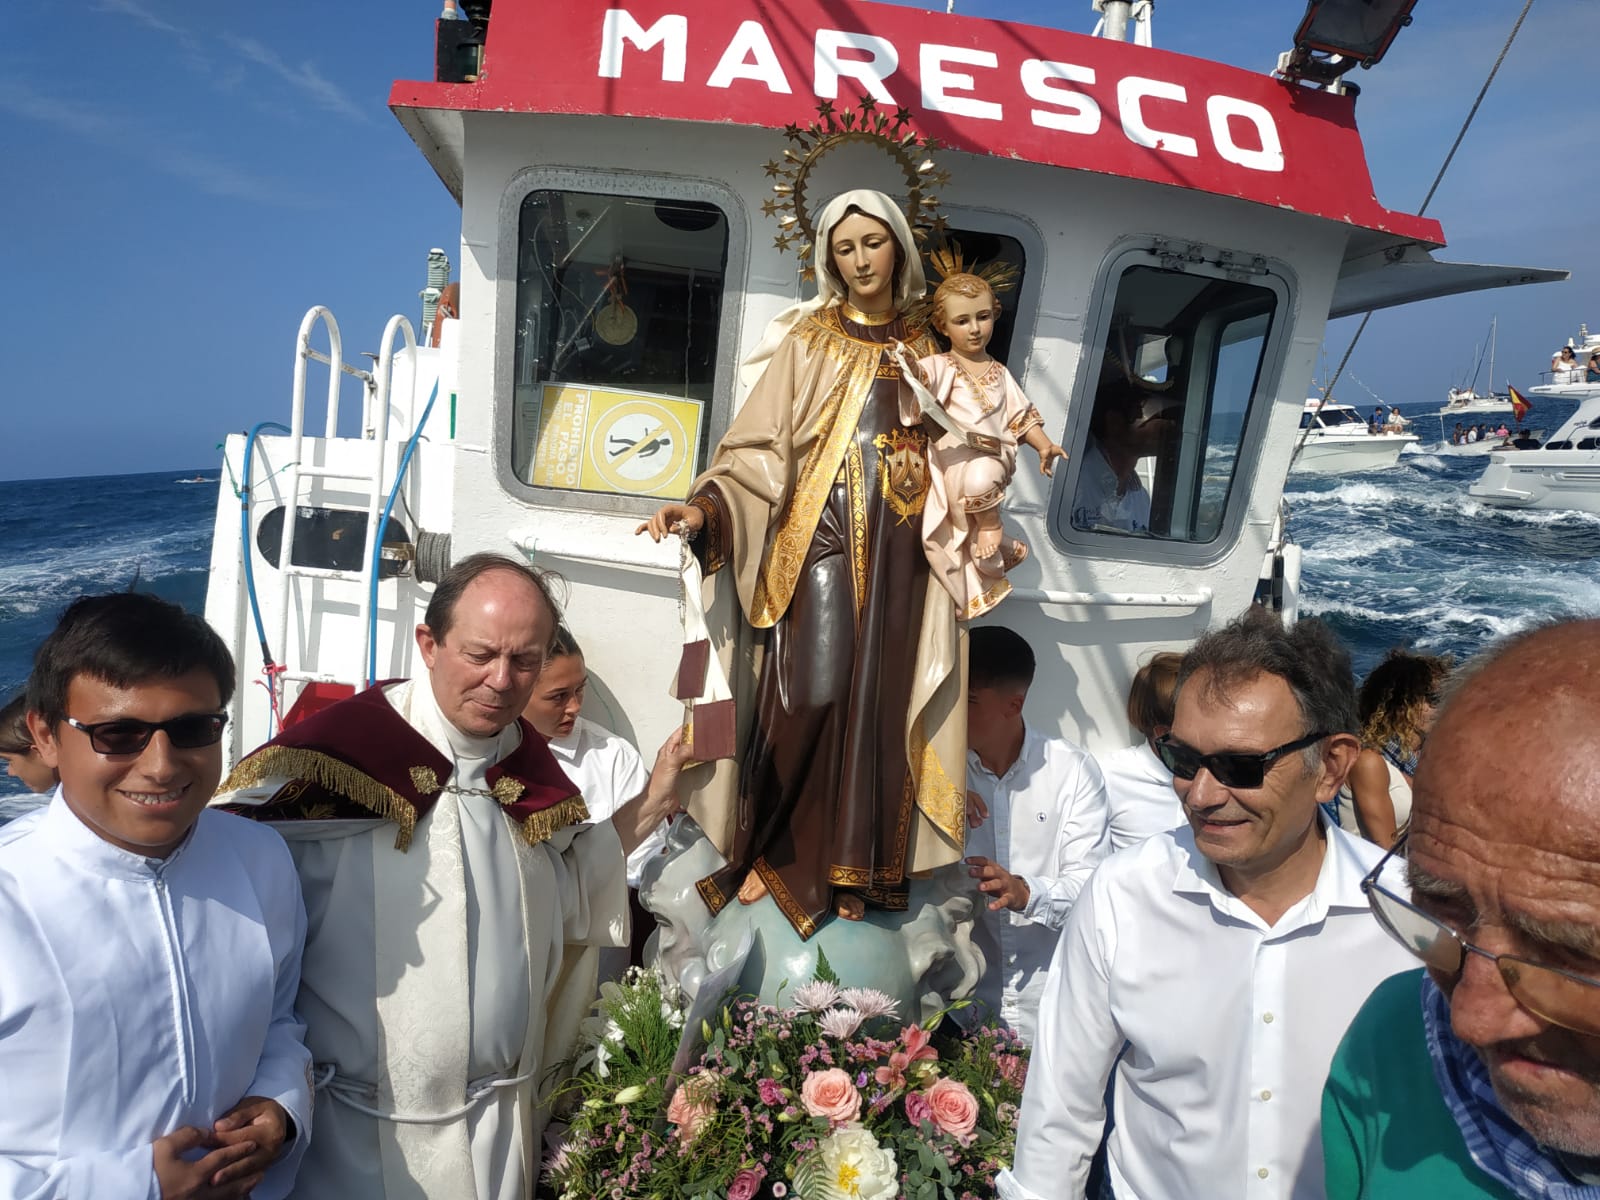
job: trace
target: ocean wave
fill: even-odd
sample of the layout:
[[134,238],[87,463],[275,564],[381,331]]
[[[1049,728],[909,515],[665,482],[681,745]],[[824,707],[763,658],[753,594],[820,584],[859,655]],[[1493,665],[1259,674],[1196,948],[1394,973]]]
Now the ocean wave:
[[1302,545],[1303,560],[1308,564],[1333,563],[1349,563],[1393,551],[1406,551],[1415,544],[1411,539],[1394,533],[1355,532],[1319,537],[1313,542]]

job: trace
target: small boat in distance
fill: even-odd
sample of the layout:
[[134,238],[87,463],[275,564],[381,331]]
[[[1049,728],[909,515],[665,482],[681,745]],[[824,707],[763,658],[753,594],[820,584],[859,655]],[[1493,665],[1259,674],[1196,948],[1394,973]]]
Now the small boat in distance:
[[1567,338],[1566,346],[1574,351],[1575,367],[1562,370],[1554,366],[1547,372],[1548,382],[1528,389],[1530,395],[1583,403],[1600,395],[1600,381],[1591,381],[1586,367],[1592,355],[1600,351],[1600,334],[1591,333],[1585,324],[1581,324],[1576,338]]
[[209,477],[194,476],[196,477],[184,478],[172,481],[178,484],[200,484],[216,482],[216,477]]
[[1305,401],[1300,426],[1303,438],[1296,449],[1291,471],[1305,473],[1342,474],[1390,468],[1396,464],[1405,447],[1419,441],[1402,420],[1400,428],[1386,426],[1374,430],[1353,406],[1313,397]]
[[1509,394],[1493,392],[1495,349],[1497,338],[1497,316],[1492,319],[1487,346],[1489,365],[1490,394],[1480,395],[1475,390],[1478,373],[1483,361],[1485,347],[1479,346],[1472,376],[1466,387],[1450,387],[1445,406],[1431,415],[1443,418],[1486,413],[1512,412],[1514,407]]

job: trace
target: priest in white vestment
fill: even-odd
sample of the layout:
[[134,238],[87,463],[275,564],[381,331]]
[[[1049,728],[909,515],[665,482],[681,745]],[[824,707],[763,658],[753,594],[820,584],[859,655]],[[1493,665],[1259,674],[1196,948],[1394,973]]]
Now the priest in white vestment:
[[312,1200],[527,1200],[537,1179],[544,1077],[568,1055],[592,995],[573,976],[574,949],[627,944],[626,856],[677,806],[673,790],[681,755],[676,734],[646,792],[602,823],[589,825],[583,803],[531,726],[519,719],[551,643],[558,614],[541,578],[522,563],[493,555],[473,555],[441,579],[417,637],[427,674],[359,694],[297,724],[240,763],[217,798],[277,824],[299,865],[309,922],[300,1001],[316,1069],[318,1133],[294,1195]]

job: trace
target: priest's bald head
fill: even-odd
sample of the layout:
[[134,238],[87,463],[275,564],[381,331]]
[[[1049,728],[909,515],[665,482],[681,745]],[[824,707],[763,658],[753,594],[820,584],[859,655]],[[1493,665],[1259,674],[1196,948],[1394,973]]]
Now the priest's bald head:
[[438,584],[415,636],[440,711],[459,731],[474,737],[491,737],[513,723],[526,705],[548,655],[561,616],[547,576],[519,560],[492,553],[478,553],[450,567]]

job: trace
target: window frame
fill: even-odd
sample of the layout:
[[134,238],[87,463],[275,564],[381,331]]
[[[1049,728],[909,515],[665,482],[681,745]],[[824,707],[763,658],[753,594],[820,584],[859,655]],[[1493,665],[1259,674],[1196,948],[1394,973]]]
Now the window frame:
[[[1112,245],[1096,274],[1084,324],[1083,351],[1070,395],[1066,470],[1058,470],[1049,495],[1046,529],[1053,546],[1065,555],[1096,559],[1204,566],[1224,561],[1237,545],[1262,463],[1264,446],[1292,337],[1298,289],[1297,277],[1287,263],[1253,253],[1194,242],[1141,236],[1123,238]],[[1206,542],[1077,529],[1070,521],[1089,431],[1089,419],[1122,277],[1135,266],[1259,286],[1273,293],[1275,305],[1242,429],[1226,506],[1214,537]]]
[[738,193],[719,181],[699,177],[564,166],[536,166],[517,171],[501,194],[497,226],[493,383],[493,470],[503,491],[515,499],[538,507],[576,510],[608,515],[647,516],[669,501],[657,496],[633,496],[530,484],[516,475],[513,455],[516,433],[515,341],[522,205],[536,191],[562,191],[651,200],[678,200],[715,205],[723,214],[728,232],[712,393],[706,416],[708,459],[731,422],[750,259],[749,215]]

